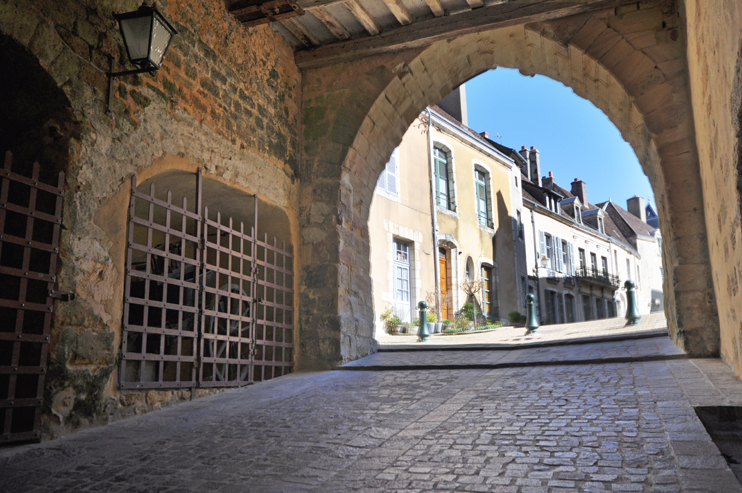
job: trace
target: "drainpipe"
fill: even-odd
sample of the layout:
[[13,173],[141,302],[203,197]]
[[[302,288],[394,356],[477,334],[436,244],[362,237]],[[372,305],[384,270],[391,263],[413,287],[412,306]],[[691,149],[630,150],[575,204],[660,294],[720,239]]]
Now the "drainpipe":
[[537,296],[539,308],[541,313],[541,317],[543,317],[544,312],[542,308],[542,300],[540,288],[540,278],[539,269],[540,261],[538,249],[539,239],[536,228],[535,223],[535,208],[531,210],[531,218],[532,222],[534,251],[536,263],[537,283]]
[[431,201],[432,238],[434,267],[436,304],[437,308],[437,315],[439,322],[441,319],[441,297],[440,274],[439,257],[437,237],[437,214],[436,205],[435,182],[435,176],[432,146],[432,117],[430,108],[427,108],[428,122],[428,127],[427,131],[428,139],[428,149]]

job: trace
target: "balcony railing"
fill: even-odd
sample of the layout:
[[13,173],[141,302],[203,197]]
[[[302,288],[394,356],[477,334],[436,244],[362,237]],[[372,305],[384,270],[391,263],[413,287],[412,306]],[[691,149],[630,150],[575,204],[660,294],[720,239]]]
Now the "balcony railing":
[[614,276],[603,270],[595,269],[587,267],[581,267],[576,270],[576,277],[583,282],[588,282],[615,287],[617,288],[620,284],[620,280],[618,276]]

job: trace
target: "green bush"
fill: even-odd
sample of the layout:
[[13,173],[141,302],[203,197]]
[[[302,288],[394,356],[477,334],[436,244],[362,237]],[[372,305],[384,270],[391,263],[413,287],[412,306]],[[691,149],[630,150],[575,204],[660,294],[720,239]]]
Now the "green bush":
[[470,321],[473,321],[475,317],[475,309],[473,303],[468,303],[464,304],[461,311],[461,315]]
[[444,335],[445,334],[452,334],[459,333],[460,331],[460,329],[452,328],[447,328],[443,330]]
[[453,322],[451,320],[445,319],[447,320],[443,320],[442,323],[447,326],[452,324]]
[[514,324],[517,323],[521,323],[521,319],[524,315],[521,315],[519,311],[513,311],[509,313],[508,317],[510,322]]
[[429,312],[428,312],[426,316],[428,324],[436,323],[438,318],[437,315],[437,314]]
[[453,322],[453,327],[451,327],[457,331],[462,331],[467,329],[471,321],[467,318],[463,316],[461,316],[456,318]]

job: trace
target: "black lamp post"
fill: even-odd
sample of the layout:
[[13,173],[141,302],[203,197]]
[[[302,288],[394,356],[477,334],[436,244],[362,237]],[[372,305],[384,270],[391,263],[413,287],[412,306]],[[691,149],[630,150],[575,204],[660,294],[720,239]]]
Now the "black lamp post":
[[147,6],[145,2],[137,11],[113,15],[118,22],[130,62],[138,68],[133,70],[113,73],[108,73],[109,79],[108,110],[111,111],[112,86],[114,77],[138,74],[146,72],[153,73],[160,68],[173,37],[177,32],[173,26],[169,23],[155,7]]

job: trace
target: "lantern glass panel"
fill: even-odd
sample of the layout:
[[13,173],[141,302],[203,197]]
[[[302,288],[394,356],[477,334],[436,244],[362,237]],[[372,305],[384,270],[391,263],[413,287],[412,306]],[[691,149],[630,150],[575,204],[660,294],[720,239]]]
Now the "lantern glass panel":
[[161,67],[165,55],[171,40],[172,34],[165,24],[160,20],[158,16],[154,16],[153,19],[154,24],[152,32],[152,41],[149,56],[151,62],[157,67]]
[[120,24],[122,33],[131,61],[136,62],[148,58],[151,27],[153,17],[151,14],[141,17],[135,17],[127,19],[121,19]]

